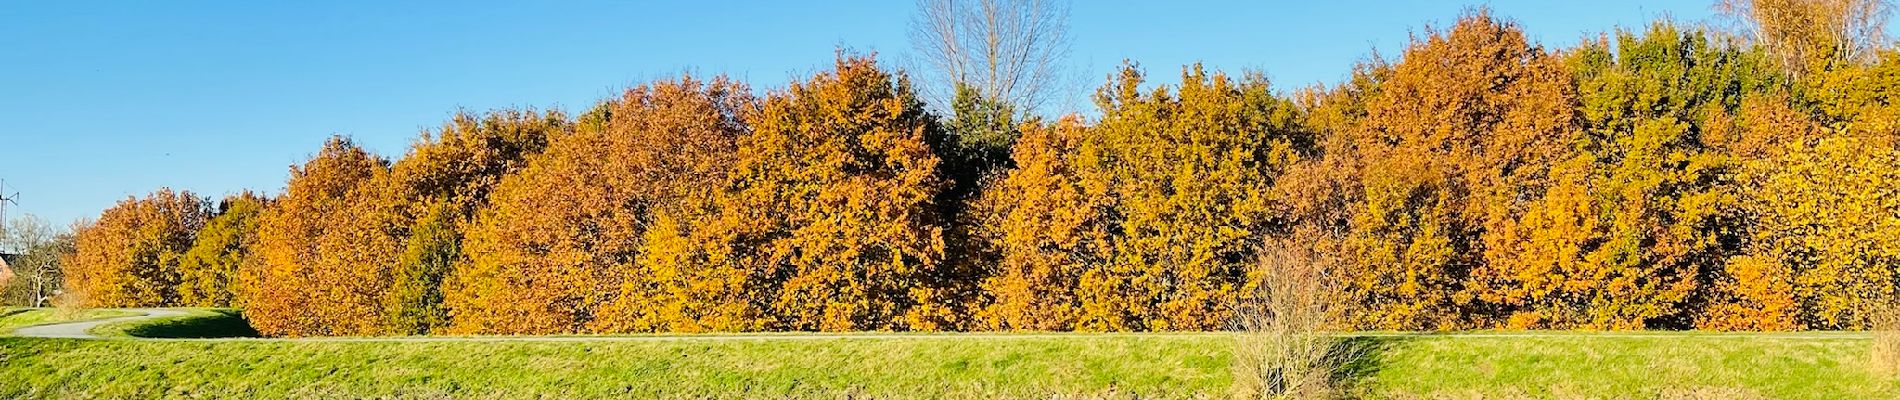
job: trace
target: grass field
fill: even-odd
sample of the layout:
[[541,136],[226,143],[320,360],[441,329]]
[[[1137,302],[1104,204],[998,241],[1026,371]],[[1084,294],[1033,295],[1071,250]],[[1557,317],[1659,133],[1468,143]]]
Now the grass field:
[[[465,338],[441,340],[88,340],[0,338],[0,398],[995,398],[1223,398],[1230,386],[1230,337],[1217,334],[1117,335],[1063,334],[1048,335],[924,334],[869,338],[757,337],[608,337],[574,341],[493,341]],[[1663,333],[1634,335],[1578,333],[1570,334],[1403,335],[1353,338],[1348,344],[1364,353],[1342,376],[1351,397],[1410,399],[1900,399],[1900,383],[1874,375],[1866,365],[1869,339],[1853,334],[1772,335]],[[102,334],[202,337],[231,332],[236,313],[208,309],[142,326],[107,325],[93,331]]]
[[368,342],[56,340],[0,337],[0,398],[145,398],[168,397],[241,398],[594,398],[719,397],[780,398],[790,396],[833,398],[850,392],[880,397],[928,398],[1039,397],[1050,394],[1103,394],[1111,386],[1127,393],[1169,396],[1215,391],[1227,382],[1224,349],[1205,339],[1080,337],[1064,339],[1012,340],[927,339],[548,342]]
[[1356,386],[1371,398],[1600,399],[1900,399],[1900,387],[1893,379],[1876,376],[1868,364],[1869,339],[1844,335],[1825,338],[1779,338],[1769,335],[1731,335],[1681,334],[1640,337],[1620,337],[1609,334],[1577,334],[1546,337],[1423,337],[1395,341],[1372,362],[1376,371],[1365,373]]
[[80,311],[75,315],[63,315],[59,310],[50,308],[0,308],[0,335],[21,327],[51,323],[64,322],[135,315],[133,312],[118,310],[88,310]]

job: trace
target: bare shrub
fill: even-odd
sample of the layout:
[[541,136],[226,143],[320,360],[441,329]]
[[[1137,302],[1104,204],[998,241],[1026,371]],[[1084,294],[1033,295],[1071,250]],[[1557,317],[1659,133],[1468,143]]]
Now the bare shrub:
[[1341,353],[1344,348],[1333,330],[1340,318],[1340,289],[1331,274],[1331,263],[1311,249],[1298,244],[1275,241],[1264,246],[1252,275],[1257,285],[1251,299],[1244,299],[1236,309],[1235,392],[1241,398],[1272,399],[1312,399],[1333,397],[1338,391],[1332,379],[1350,355]]
[[1870,356],[1873,367],[1877,372],[1890,377],[1900,377],[1900,301],[1892,300],[1881,301],[1870,316],[1870,329],[1873,334],[1873,340]]
[[87,297],[83,290],[66,290],[53,296],[51,303],[55,308],[55,313],[56,317],[63,320],[76,319],[80,317],[82,313],[86,311]]

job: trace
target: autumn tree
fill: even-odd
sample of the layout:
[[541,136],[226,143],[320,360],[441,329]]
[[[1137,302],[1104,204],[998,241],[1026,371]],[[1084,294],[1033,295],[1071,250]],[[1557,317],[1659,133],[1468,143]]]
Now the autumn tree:
[[636,201],[632,210],[641,211],[638,242],[644,246],[631,261],[637,267],[616,272],[629,278],[616,282],[618,295],[591,328],[603,331],[736,331],[770,329],[766,315],[768,270],[731,262],[732,253],[704,251],[726,239],[721,231],[705,228],[719,226],[720,202],[729,197],[741,156],[741,141],[755,131],[750,122],[762,104],[745,85],[720,77],[704,82],[690,79],[655,86],[646,101],[630,96],[624,110],[616,107],[610,129],[639,142],[623,147],[631,156]]
[[905,78],[884,72],[871,57],[840,57],[834,69],[796,83],[764,100],[758,112],[745,119],[752,132],[739,139],[734,168],[717,202],[718,219],[691,229],[704,249],[697,252],[707,268],[742,271],[758,278],[743,285],[762,304],[764,328],[798,330],[936,329],[959,322],[959,301],[942,290],[943,226],[933,203],[946,184],[938,172],[939,160],[927,142],[936,126]]
[[993,302],[984,311],[986,324],[1006,329],[1161,330],[1204,330],[1224,327],[1232,317],[1231,307],[1250,288],[1247,274],[1257,240],[1280,228],[1271,191],[1272,179],[1297,160],[1308,137],[1295,126],[1299,114],[1290,101],[1275,96],[1259,74],[1236,79],[1195,66],[1184,69],[1180,86],[1142,90],[1143,77],[1133,65],[1124,67],[1096,96],[1104,117],[1095,127],[1083,127],[1071,119],[1050,127],[1035,127],[1016,153],[1018,167],[984,194],[987,236],[1000,261],[985,286]]
[[1509,256],[1487,260],[1510,276],[1496,277],[1487,299],[1510,309],[1509,326],[1520,328],[1555,328],[1634,329],[1690,326],[1694,305],[1710,273],[1721,270],[1723,258],[1741,246],[1736,211],[1740,197],[1732,188],[1735,160],[1704,141],[1713,119],[1737,109],[1745,95],[1763,92],[1778,82],[1758,54],[1738,49],[1699,31],[1683,31],[1668,23],[1657,23],[1641,34],[1620,30],[1613,39],[1592,40],[1569,52],[1568,58],[1577,81],[1584,134],[1573,153],[1551,167],[1549,190],[1515,223],[1515,230],[1488,232],[1490,254]]
[[709,82],[689,77],[634,87],[583,115],[574,132],[550,136],[546,152],[530,157],[522,171],[504,177],[495,187],[491,202],[468,230],[465,246],[471,260],[457,265],[444,295],[452,314],[451,331],[471,333],[554,333],[558,332],[746,329],[756,316],[721,305],[747,303],[718,291],[694,289],[735,279],[714,267],[650,257],[647,248],[674,243],[648,237],[670,231],[671,218],[698,219],[714,191],[722,186],[735,154],[737,138],[747,131],[739,118],[756,103],[743,85],[719,77]]
[[1112,222],[1113,199],[1104,189],[1083,163],[1081,150],[1091,130],[1073,115],[1051,125],[1029,124],[1012,152],[1016,167],[986,187],[974,204],[969,223],[979,247],[961,255],[988,266],[982,288],[987,302],[978,312],[979,328],[1041,331],[1078,329],[1084,305],[1079,286],[1082,274],[1105,266],[1113,247]]
[[260,217],[257,247],[252,251],[261,261],[244,275],[246,317],[261,334],[276,336],[299,336],[379,333],[381,307],[373,307],[386,280],[362,279],[383,266],[368,262],[394,252],[397,244],[386,239],[367,217],[381,204],[377,182],[388,178],[388,162],[341,136],[329,139],[318,153],[302,164],[291,167],[287,188]]
[[282,202],[264,216],[261,238],[261,265],[255,277],[256,299],[247,302],[257,311],[254,321],[261,332],[272,335],[421,334],[446,324],[441,285],[453,264],[466,257],[459,253],[460,223],[485,205],[489,188],[544,147],[548,136],[567,130],[568,120],[561,113],[526,110],[501,110],[482,114],[458,113],[438,131],[425,131],[404,158],[392,164],[341,138],[333,138],[314,159],[294,169]]
[[1505,287],[1527,255],[1512,250],[1509,236],[1489,236],[1486,232],[1509,232],[1550,185],[1549,172],[1565,155],[1578,131],[1575,88],[1560,59],[1529,43],[1518,27],[1481,12],[1461,18],[1451,29],[1414,40],[1365,105],[1365,115],[1357,127],[1360,196],[1342,252],[1348,253],[1347,291],[1364,310],[1356,313],[1361,326],[1391,329],[1447,328],[1485,324],[1496,315],[1477,296],[1485,287]]
[[[1038,118],[1036,113],[1061,96],[1065,89],[1064,62],[1069,48],[1068,23],[1070,3],[1066,0],[918,0],[911,24],[910,40],[921,90],[943,116],[942,129],[933,129],[928,140],[940,161],[937,167],[948,186],[936,198],[937,212],[945,221],[971,221],[974,217],[967,214],[985,182],[1011,167],[1011,150],[1021,133],[1018,126]],[[949,257],[941,269],[957,287],[946,289],[969,298],[983,267],[981,259],[966,257]],[[975,224],[946,223],[942,236],[949,254],[975,254],[980,253]]]
[[[1356,260],[1350,247],[1353,218],[1365,196],[1361,174],[1367,161],[1358,143],[1369,143],[1367,135],[1376,134],[1358,128],[1366,116],[1368,102],[1378,97],[1382,82],[1391,75],[1392,67],[1376,55],[1355,65],[1349,79],[1339,84],[1309,86],[1294,93],[1293,99],[1303,112],[1299,126],[1311,135],[1310,145],[1294,146],[1304,152],[1300,161],[1288,167],[1276,180],[1274,191],[1281,204],[1280,214],[1287,226],[1286,236],[1307,243],[1315,253],[1340,260]],[[1347,277],[1342,271],[1336,271],[1336,276]]]
[[1784,70],[1799,76],[1872,60],[1879,49],[1889,46],[1886,35],[1886,23],[1892,12],[1892,4],[1887,0],[1718,0],[1714,8],[1740,23],[1742,32],[1755,44],[1767,50]]
[[246,191],[236,195],[228,196],[216,206],[216,212],[197,233],[192,247],[184,253],[180,264],[179,305],[198,307],[228,307],[239,304],[237,292],[242,290],[238,276],[241,266],[251,261],[252,248],[256,241],[260,215],[268,204],[268,200],[252,192]]
[[[1743,328],[1789,328],[1787,321],[1809,329],[1867,329],[1875,304],[1896,297],[1896,271],[1900,271],[1900,240],[1893,216],[1900,213],[1900,171],[1891,167],[1900,163],[1900,151],[1891,137],[1864,137],[1846,136],[1822,139],[1815,147],[1795,150],[1770,173],[1757,199],[1762,225],[1757,228],[1756,251],[1735,262],[1738,293],[1766,310],[1736,310],[1756,313],[1758,323]],[[1793,315],[1766,313],[1761,311],[1779,311]]]
[[66,291],[85,294],[84,304],[96,307],[176,306],[182,304],[178,288],[182,277],[180,266],[198,231],[210,216],[207,201],[189,192],[162,188],[144,197],[128,197],[102,213],[95,223],[76,232],[74,253],[63,264]]
[[385,201],[393,206],[377,217],[388,240],[399,243],[399,250],[373,262],[385,266],[389,289],[375,304],[363,306],[382,309],[386,330],[406,334],[423,334],[447,326],[449,314],[443,288],[456,264],[467,262],[468,258],[462,251],[462,242],[472,218],[488,205],[491,190],[505,177],[525,167],[529,157],[542,152],[551,138],[573,130],[566,114],[556,111],[504,109],[481,113],[459,112],[435,131],[426,131],[412,144],[408,154],[392,166]]
[[1810,80],[1810,84],[1795,88],[1818,110],[1819,121],[1835,131],[1850,135],[1892,135],[1900,131],[1900,51],[1885,47],[1875,61],[1831,70]]
[[1892,73],[1893,60],[1884,59],[1872,64],[1840,68],[1827,72],[1821,90],[1778,93],[1746,99],[1726,129],[1717,135],[1724,149],[1741,163],[1736,185],[1742,197],[1748,243],[1742,253],[1730,258],[1710,295],[1714,299],[1698,324],[1699,328],[1744,330],[1857,329],[1868,326],[1872,305],[1894,297],[1892,249],[1886,219],[1875,216],[1893,213],[1889,194],[1894,188],[1889,165],[1895,149],[1894,108],[1885,106],[1891,95],[1883,81],[1868,78]]

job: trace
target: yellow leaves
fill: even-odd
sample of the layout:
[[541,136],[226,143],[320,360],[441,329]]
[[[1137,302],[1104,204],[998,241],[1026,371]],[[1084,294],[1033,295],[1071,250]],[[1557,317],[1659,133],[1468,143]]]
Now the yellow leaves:
[[[615,331],[667,329],[680,321],[655,321],[655,303],[629,298],[674,290],[673,283],[692,279],[656,279],[652,276],[687,276],[698,267],[684,247],[658,236],[666,245],[651,249],[654,223],[670,234],[686,223],[652,219],[651,213],[669,212],[681,219],[698,218],[711,200],[706,197],[721,186],[742,128],[735,120],[754,106],[742,85],[720,78],[708,82],[687,78],[633,88],[597,107],[575,132],[551,135],[545,152],[527,158],[523,170],[501,177],[489,203],[467,235],[469,262],[458,264],[443,297],[452,314],[450,331],[468,333],[550,333],[605,329]],[[675,261],[656,265],[636,264],[642,258]]]
[[256,240],[259,218],[268,203],[267,199],[247,191],[226,198],[218,207],[219,211],[196,233],[192,247],[181,258],[178,292],[180,305],[200,307],[229,307],[241,304],[240,297],[245,288],[240,281],[240,271],[246,263],[252,261],[251,253]]
[[1900,52],[1890,49],[1880,52],[1878,59],[1869,65],[1829,70],[1811,80],[1809,95],[1818,98],[1817,106],[1835,122],[1835,129],[1850,135],[1890,135],[1900,130],[1900,102],[1893,101],[1893,96],[1900,93]]
[[944,246],[933,200],[946,186],[936,170],[939,162],[926,141],[934,126],[906,83],[880,70],[872,59],[840,58],[835,70],[815,76],[765,100],[757,117],[746,120],[753,133],[740,138],[737,165],[726,195],[718,200],[725,217],[707,233],[734,239],[711,244],[737,259],[741,269],[784,278],[762,282],[754,290],[771,294],[768,314],[779,319],[770,325],[795,330],[903,329],[916,325],[956,324],[938,319],[952,316],[911,306],[931,300],[917,298],[911,288],[941,285],[932,280],[942,265]]
[[1793,274],[1786,265],[1776,260],[1752,256],[1738,256],[1728,260],[1725,272],[1728,279],[1720,283],[1721,292],[1731,297],[1710,307],[1705,317],[1697,321],[1697,328],[1717,330],[1778,331],[1800,329],[1803,325],[1797,320],[1801,306],[1796,297],[1792,280]]
[[984,325],[997,329],[1168,330],[1218,329],[1224,326],[1245,282],[1244,265],[1254,250],[1252,241],[1274,228],[1270,178],[1295,160],[1290,144],[1299,133],[1290,126],[1297,113],[1289,102],[1272,96],[1264,79],[1254,76],[1240,82],[1193,66],[1185,70],[1179,88],[1161,87],[1143,94],[1141,74],[1130,65],[1097,92],[1104,119],[1092,128],[1068,118],[1052,126],[1026,126],[1014,154],[1018,168],[990,186],[976,205],[987,249],[998,253],[999,264],[984,285],[993,300],[982,312]]
[[[1900,238],[1893,235],[1900,227],[1900,175],[1900,152],[1891,138],[1824,138],[1813,148],[1789,150],[1788,156],[1766,178],[1754,208],[1762,217],[1750,256],[1733,260],[1731,269],[1742,268],[1729,292],[1749,303],[1767,304],[1790,296],[1801,305],[1798,316],[1802,326],[1825,329],[1856,329],[1865,327],[1872,305],[1896,295],[1894,269],[1900,266]],[[1764,287],[1761,281],[1744,281],[1750,275],[1778,286]],[[1762,317],[1761,325],[1779,325],[1777,319]],[[1783,318],[1783,312],[1767,316]]]

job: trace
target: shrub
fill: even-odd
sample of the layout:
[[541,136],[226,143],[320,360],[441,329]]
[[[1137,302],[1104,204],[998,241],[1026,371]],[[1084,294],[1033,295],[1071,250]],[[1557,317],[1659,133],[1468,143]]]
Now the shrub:
[[1340,340],[1330,333],[1340,320],[1340,294],[1328,264],[1322,257],[1309,250],[1283,243],[1274,243],[1262,250],[1254,272],[1257,277],[1256,297],[1238,306],[1236,323],[1238,331],[1234,356],[1235,391],[1243,398],[1304,399],[1330,397],[1337,391],[1331,379],[1348,358]]

